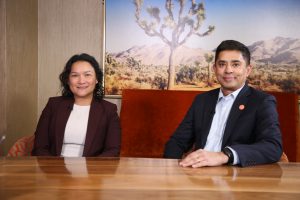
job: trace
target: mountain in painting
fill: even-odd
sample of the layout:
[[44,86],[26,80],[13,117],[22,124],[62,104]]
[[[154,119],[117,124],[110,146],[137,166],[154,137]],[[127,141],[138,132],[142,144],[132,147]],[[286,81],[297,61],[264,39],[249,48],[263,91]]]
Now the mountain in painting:
[[275,38],[270,40],[260,41],[256,42],[249,46],[249,50],[251,51],[252,57],[255,61],[266,63],[279,64],[295,64],[300,63],[300,40],[298,39],[287,38],[281,37],[277,37]]
[[[268,40],[256,42],[248,46],[254,61],[263,63],[280,64],[295,64],[300,63],[300,40],[298,39],[280,37],[276,37],[276,38]],[[168,46],[159,44],[156,44],[148,46],[134,46],[124,51],[116,53],[111,54],[118,62],[123,63],[130,57],[131,57],[145,65],[153,65],[157,66],[162,65],[167,66],[169,62],[170,51]],[[198,48],[192,48],[184,46],[180,46],[174,53],[174,58],[173,63],[177,66],[181,64],[190,65],[196,62],[203,64],[206,63],[204,55],[207,54],[214,54],[214,51],[205,50]]]
[[[132,57],[136,60],[141,60],[142,64],[147,65],[168,65],[169,61],[170,50],[168,46],[159,44],[155,44],[148,46],[134,46],[129,49],[115,54],[111,54],[117,61],[122,62],[126,62],[127,58]],[[210,54],[214,53],[211,51],[207,51],[202,49],[190,48],[185,46],[181,46],[175,51],[173,63],[176,65],[185,64],[193,64],[197,62],[201,63],[205,61],[204,55],[208,53]]]

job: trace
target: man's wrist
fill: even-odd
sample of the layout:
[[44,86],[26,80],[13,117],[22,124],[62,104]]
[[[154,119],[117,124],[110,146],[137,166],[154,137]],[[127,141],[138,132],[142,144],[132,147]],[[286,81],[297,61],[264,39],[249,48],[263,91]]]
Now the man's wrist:
[[229,165],[233,165],[234,160],[234,156],[232,150],[231,152],[230,148],[225,147],[222,151],[228,158],[228,160],[227,164]]

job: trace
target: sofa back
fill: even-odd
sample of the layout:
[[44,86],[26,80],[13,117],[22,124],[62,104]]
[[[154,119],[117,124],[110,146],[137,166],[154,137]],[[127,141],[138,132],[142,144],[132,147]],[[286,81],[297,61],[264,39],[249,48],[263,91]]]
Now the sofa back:
[[[184,117],[196,95],[204,92],[202,91],[185,91],[163,90],[148,90],[126,89],[122,91],[122,104],[120,116],[121,120],[122,136],[121,156],[134,157],[144,157],[159,158],[163,156],[164,145],[175,130]],[[299,120],[298,96],[291,93],[269,92],[277,98],[277,108],[279,113],[279,117],[283,138],[283,142],[284,150],[290,161],[300,161],[300,149]]]

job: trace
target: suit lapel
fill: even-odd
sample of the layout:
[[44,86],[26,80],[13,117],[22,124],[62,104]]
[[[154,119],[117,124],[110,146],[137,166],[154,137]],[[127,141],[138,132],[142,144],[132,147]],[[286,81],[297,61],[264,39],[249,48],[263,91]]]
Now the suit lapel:
[[204,147],[206,143],[207,139],[211,127],[212,121],[215,113],[215,109],[217,102],[220,88],[215,90],[211,92],[213,93],[209,96],[210,97],[203,102],[204,104],[205,102],[204,111],[204,116],[207,116],[203,118],[204,122],[204,129],[203,134],[200,135],[200,148],[204,148]]
[[62,147],[64,138],[64,134],[66,125],[71,112],[73,108],[74,103],[74,99],[64,99],[61,104],[59,104],[56,120],[57,120],[56,132],[56,138],[57,136],[56,143],[56,151],[58,156],[62,155],[61,154]]
[[94,99],[93,100],[90,109],[89,117],[88,122],[86,137],[84,149],[83,154],[83,156],[86,156],[91,148],[92,148],[92,143],[97,133],[97,129],[99,122],[100,121],[96,119],[100,119],[103,114],[103,109],[102,104]]
[[242,105],[245,107],[247,107],[248,99],[249,101],[250,90],[248,86],[246,84],[243,89],[240,92],[233,104],[231,110],[227,119],[226,127],[225,129],[223,138],[222,143],[222,148],[224,148],[229,138],[232,133],[232,131],[235,126],[238,119],[240,115],[244,110],[245,109],[240,109],[241,104]]

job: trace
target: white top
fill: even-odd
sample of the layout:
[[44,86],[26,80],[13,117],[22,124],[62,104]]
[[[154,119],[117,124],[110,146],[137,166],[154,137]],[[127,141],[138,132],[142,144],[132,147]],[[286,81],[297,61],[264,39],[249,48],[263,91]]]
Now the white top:
[[87,129],[89,114],[90,109],[90,105],[88,106],[81,106],[74,104],[73,109],[71,113],[67,122],[64,135],[64,139],[62,149],[61,156],[66,157],[81,157],[83,154],[84,147]]
[[[226,96],[224,96],[221,90],[220,88],[220,90],[217,104],[215,109],[215,113],[206,143],[204,149],[208,151],[219,152],[221,151],[222,144],[224,132],[229,114],[233,104],[236,98],[243,87],[242,87],[237,90]],[[234,155],[234,160],[233,164],[238,164],[239,162],[239,158],[237,154],[233,149],[229,147],[232,151]]]

